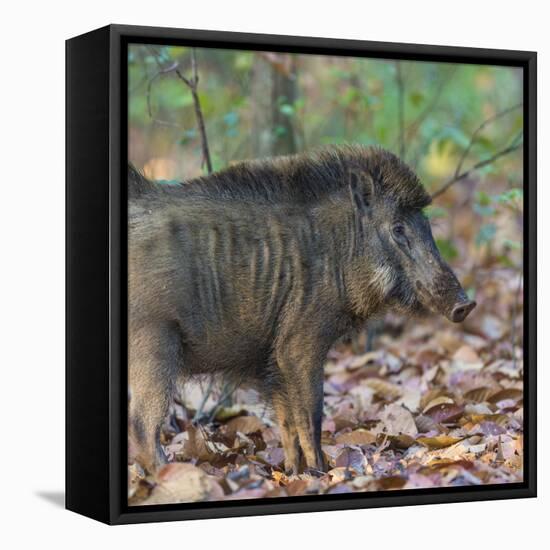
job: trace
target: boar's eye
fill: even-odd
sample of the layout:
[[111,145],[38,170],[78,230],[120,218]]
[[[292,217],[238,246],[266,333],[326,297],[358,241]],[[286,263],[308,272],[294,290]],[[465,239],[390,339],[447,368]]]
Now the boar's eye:
[[392,236],[395,241],[399,244],[410,248],[410,244],[408,239],[406,235],[405,226],[400,223],[395,223],[392,228]]
[[393,234],[397,239],[401,239],[405,237],[405,228],[403,224],[398,223],[393,226],[392,230]]

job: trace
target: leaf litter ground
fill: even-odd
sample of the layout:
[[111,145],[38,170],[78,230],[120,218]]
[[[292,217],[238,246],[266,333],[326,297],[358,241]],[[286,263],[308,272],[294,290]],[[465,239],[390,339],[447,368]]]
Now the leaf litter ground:
[[[435,317],[410,320],[387,316],[373,350],[365,353],[361,339],[335,346],[328,356],[325,370],[322,448],[328,467],[327,473],[286,475],[283,466],[284,456],[277,427],[268,408],[250,391],[236,390],[230,407],[217,407],[212,421],[205,423],[192,422],[205,386],[188,387],[184,398],[174,401],[161,438],[171,462],[154,477],[146,476],[138,463],[129,464],[129,504],[160,504],[197,501],[242,499],[492,484],[521,482],[523,478],[523,407],[522,306],[518,289],[521,282],[511,269],[489,270],[477,296],[479,306],[463,325],[454,325]],[[211,408],[217,403],[214,391],[206,405]]]

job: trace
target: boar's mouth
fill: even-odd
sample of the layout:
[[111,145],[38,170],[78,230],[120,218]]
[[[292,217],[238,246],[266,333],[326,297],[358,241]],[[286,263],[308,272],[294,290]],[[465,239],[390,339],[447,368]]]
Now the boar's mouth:
[[463,289],[458,285],[444,286],[440,286],[437,292],[430,292],[418,279],[415,284],[417,294],[420,301],[426,308],[432,311],[443,315],[452,322],[457,323],[464,321],[469,314],[477,305],[475,301],[468,299]]

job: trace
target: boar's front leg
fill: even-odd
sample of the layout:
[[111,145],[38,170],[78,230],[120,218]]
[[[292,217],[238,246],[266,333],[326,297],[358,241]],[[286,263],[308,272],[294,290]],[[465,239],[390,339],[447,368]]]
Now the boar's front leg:
[[136,460],[151,473],[155,473],[157,469],[167,461],[160,442],[160,435],[162,424],[166,416],[176,377],[181,369],[181,338],[176,330],[170,326],[159,326],[155,325],[144,325],[137,328],[130,326],[129,337],[129,380],[130,392],[129,415],[129,431],[132,442],[137,449]]
[[[322,376],[320,381],[316,379],[310,380],[302,379],[303,386],[294,390],[291,400],[291,407],[299,440],[305,459],[307,467],[316,471],[324,471],[325,467],[321,447],[321,429],[323,409],[323,392]],[[315,374],[311,373],[316,378]]]
[[[315,471],[324,471],[325,467],[321,447],[321,430],[323,410],[323,373],[324,347],[317,346],[309,346],[303,341],[287,342],[286,349],[279,354],[278,365],[285,382],[287,417],[292,419],[291,434],[296,433],[307,467]],[[297,461],[291,449],[291,456],[286,456],[289,461]],[[289,444],[285,446],[283,437],[283,444],[286,455]]]
[[282,389],[273,397],[273,404],[275,413],[281,436],[281,440],[284,451],[285,459],[285,471],[289,474],[295,474],[299,473],[301,457],[301,451],[298,434],[289,403],[288,391]]

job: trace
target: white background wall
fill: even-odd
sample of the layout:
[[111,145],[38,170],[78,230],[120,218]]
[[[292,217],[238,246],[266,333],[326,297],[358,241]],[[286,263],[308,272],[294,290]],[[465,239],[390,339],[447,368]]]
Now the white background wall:
[[[550,47],[546,2],[539,1],[477,0],[324,2],[219,0],[139,2],[135,0],[66,2],[22,1],[3,3],[0,63],[0,157],[1,291],[0,310],[0,543],[5,548],[114,548],[116,543],[125,548],[294,548],[364,548],[513,549],[532,542],[537,549],[548,545],[548,476],[545,466],[550,460],[548,440],[542,437],[548,421],[547,368],[549,351],[544,339],[548,324],[550,279],[548,244],[550,225],[550,201],[545,179],[549,172],[547,150],[549,139],[548,83]],[[539,51],[539,284],[539,495],[539,499],[233,519],[109,528],[64,510],[51,499],[60,501],[64,480],[64,40],[109,23],[151,25],[515,49]]]

